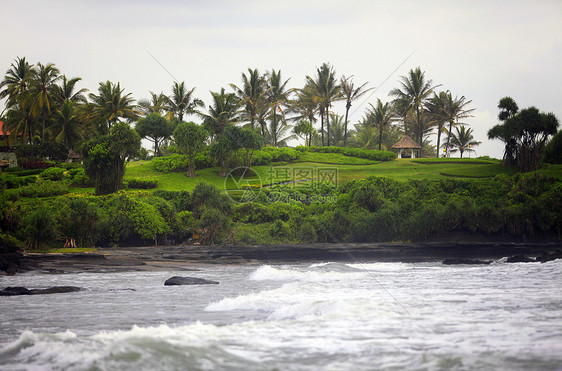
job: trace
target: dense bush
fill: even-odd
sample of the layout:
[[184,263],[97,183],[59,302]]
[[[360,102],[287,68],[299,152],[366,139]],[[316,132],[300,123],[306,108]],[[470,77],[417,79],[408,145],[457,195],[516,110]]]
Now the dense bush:
[[34,183],[37,179],[37,177],[33,175],[27,176],[17,176],[13,174],[9,173],[4,175],[0,178],[0,189],[5,188],[16,188],[24,186],[28,184]]
[[562,131],[558,131],[551,139],[544,149],[543,161],[547,163],[556,164],[562,164]]
[[69,186],[61,182],[52,181],[46,180],[37,180],[36,182],[25,185],[16,189],[12,189],[6,192],[6,196],[8,199],[15,200],[22,197],[27,197],[31,198],[40,197],[50,197],[57,196],[65,194],[69,192]]
[[19,167],[23,169],[31,170],[32,169],[44,169],[55,166],[55,163],[46,161],[25,161],[19,163]]
[[152,189],[157,187],[159,183],[155,180],[132,179],[129,179],[128,181],[127,179],[128,187],[128,188],[139,189]]
[[307,147],[303,146],[299,146],[295,149],[302,152],[306,152],[335,153],[339,153],[348,156],[356,157],[376,161],[390,161],[396,159],[397,156],[394,152],[388,151],[370,150],[358,148],[338,147],[333,146],[325,147],[317,147],[313,146]]
[[65,174],[65,169],[64,169],[57,167],[50,167],[52,168],[45,169],[39,176],[43,179],[55,181],[59,181],[63,179]]

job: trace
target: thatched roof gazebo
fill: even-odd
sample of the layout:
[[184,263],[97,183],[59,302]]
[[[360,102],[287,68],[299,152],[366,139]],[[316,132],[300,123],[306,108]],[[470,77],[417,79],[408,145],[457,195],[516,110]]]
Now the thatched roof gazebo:
[[[415,149],[421,149],[421,146],[417,145],[409,136],[405,135],[404,135],[399,142],[398,142],[392,146],[392,149],[397,149],[398,151],[398,158],[415,158]],[[408,155],[406,154],[405,150],[407,150],[410,149],[412,154]]]

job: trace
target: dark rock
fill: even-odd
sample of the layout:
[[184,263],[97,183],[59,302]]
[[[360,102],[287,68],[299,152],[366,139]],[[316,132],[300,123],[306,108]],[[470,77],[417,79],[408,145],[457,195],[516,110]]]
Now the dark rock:
[[485,261],[473,259],[452,258],[451,259],[447,259],[443,260],[443,264],[450,265],[486,265],[492,263],[492,261]]
[[81,290],[81,288],[80,287],[70,286],[55,286],[57,287],[53,287],[45,289],[37,289],[31,290],[33,295],[48,294],[63,293],[76,292]]
[[193,277],[186,277],[174,276],[165,281],[164,285],[168,286],[171,285],[194,285],[215,284],[219,284],[219,282]]
[[555,250],[557,251],[553,251],[545,252],[541,255],[536,258],[536,261],[542,262],[542,263],[558,259],[562,259],[562,251],[560,250]]
[[519,263],[536,262],[536,260],[525,255],[518,254],[508,258],[506,262],[511,263]]
[[47,294],[64,293],[80,291],[81,289],[80,287],[68,286],[58,286],[45,289],[28,289],[24,287],[8,287],[0,291],[0,296],[6,296],[29,295],[38,295]]
[[25,295],[32,295],[32,291],[24,287],[6,287],[4,290],[0,291],[0,296],[6,296]]

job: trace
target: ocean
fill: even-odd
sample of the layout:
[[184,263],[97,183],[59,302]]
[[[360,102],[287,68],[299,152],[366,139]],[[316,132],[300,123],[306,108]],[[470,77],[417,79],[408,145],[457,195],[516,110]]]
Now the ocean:
[[[372,262],[271,265],[199,265],[197,271],[181,270],[151,272],[52,274],[38,272],[0,277],[0,287],[21,286],[32,288],[68,285],[84,287],[80,292],[45,295],[0,297],[0,370],[9,370],[393,370],[404,369],[453,370],[528,369],[557,370],[562,369],[562,260],[540,263],[507,263],[502,259],[489,265],[465,265],[447,266],[440,263],[376,263]],[[166,278],[180,275],[220,281],[220,285],[164,286]]]

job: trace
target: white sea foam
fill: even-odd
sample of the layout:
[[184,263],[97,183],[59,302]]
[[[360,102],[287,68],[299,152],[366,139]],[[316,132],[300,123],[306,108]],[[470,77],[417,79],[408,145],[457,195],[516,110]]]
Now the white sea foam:
[[369,274],[366,272],[357,271],[349,272],[342,272],[330,270],[319,271],[317,270],[304,270],[285,267],[276,268],[269,265],[265,265],[260,267],[250,275],[250,280],[263,281],[291,281],[314,282],[323,282],[347,280],[351,280],[365,278]]

